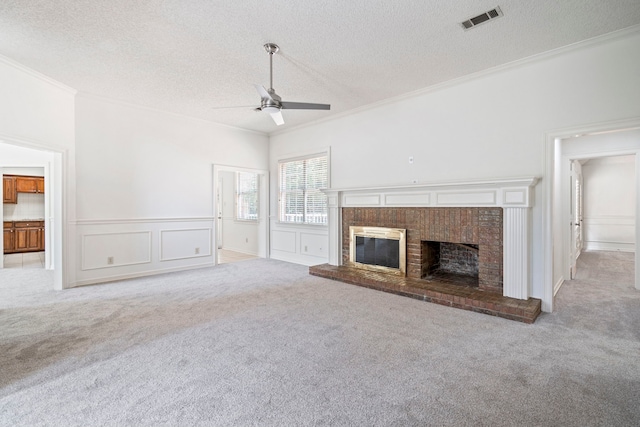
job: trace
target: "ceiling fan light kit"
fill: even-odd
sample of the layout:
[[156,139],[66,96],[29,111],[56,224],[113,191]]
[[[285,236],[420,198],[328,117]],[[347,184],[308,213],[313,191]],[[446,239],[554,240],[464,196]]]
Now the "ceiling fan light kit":
[[270,61],[270,84],[268,89],[261,85],[254,85],[261,98],[261,102],[259,110],[269,113],[277,126],[284,124],[284,120],[281,111],[283,109],[295,109],[318,110],[330,110],[330,104],[303,103],[299,102],[284,102],[279,95],[278,96],[273,88],[273,55],[279,51],[279,46],[273,43],[265,43],[264,48],[269,55]]

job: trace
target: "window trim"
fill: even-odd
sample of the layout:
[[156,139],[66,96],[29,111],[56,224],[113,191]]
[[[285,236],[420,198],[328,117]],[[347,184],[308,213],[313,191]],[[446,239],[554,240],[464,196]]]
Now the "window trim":
[[281,221],[281,200],[280,181],[281,177],[280,170],[280,165],[284,163],[296,161],[306,160],[319,157],[326,156],[327,162],[327,189],[331,188],[331,152],[330,147],[326,147],[326,148],[316,151],[299,154],[295,154],[285,157],[277,158],[277,164],[276,183],[277,197],[276,224],[284,226],[295,227],[309,227],[328,228],[328,200],[327,203],[327,222],[323,224],[317,223],[293,222]]

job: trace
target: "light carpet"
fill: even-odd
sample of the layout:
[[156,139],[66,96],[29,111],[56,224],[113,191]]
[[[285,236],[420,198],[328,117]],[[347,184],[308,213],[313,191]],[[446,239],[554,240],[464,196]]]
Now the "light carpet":
[[309,276],[307,267],[271,260],[258,259],[209,268],[53,292],[51,271],[0,270],[0,424],[16,426],[166,425],[177,426],[301,426],[308,425],[367,426],[516,426],[590,426],[595,425],[636,426],[640,424],[640,296],[633,286],[633,254],[603,253],[582,254],[578,279],[564,284],[558,296],[554,314],[542,314],[532,326]]

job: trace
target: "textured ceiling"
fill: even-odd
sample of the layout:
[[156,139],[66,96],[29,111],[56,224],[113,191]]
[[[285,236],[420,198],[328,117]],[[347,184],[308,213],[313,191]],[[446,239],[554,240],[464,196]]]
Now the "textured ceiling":
[[[640,0],[415,0],[411,1],[207,0],[1,0],[0,5],[0,54],[83,92],[266,133],[296,126],[417,90],[452,79],[631,26],[640,23]],[[274,57],[274,87],[283,100],[331,104],[331,111],[282,111],[286,124],[278,128],[266,114],[247,108],[217,108],[232,106],[258,106],[260,98],[252,84],[269,85],[269,60],[262,44],[276,42],[282,50]],[[458,23],[498,6],[505,15],[466,32]]]

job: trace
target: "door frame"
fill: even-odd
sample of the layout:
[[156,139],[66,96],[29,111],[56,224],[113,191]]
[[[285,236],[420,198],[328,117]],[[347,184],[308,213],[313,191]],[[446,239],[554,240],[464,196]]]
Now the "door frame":
[[221,226],[218,216],[219,178],[219,172],[248,172],[257,173],[260,178],[259,185],[259,209],[258,232],[258,257],[263,258],[269,258],[269,239],[270,235],[269,230],[269,171],[265,169],[259,169],[226,165],[218,164],[213,164],[213,215],[214,219],[212,240],[213,244],[214,265],[218,265],[218,233]]
[[[54,271],[53,289],[58,290],[69,288],[73,275],[73,267],[71,254],[73,249],[69,243],[73,241],[72,230],[66,226],[69,222],[69,216],[73,217],[75,205],[71,205],[66,201],[72,199],[69,182],[67,178],[70,174],[70,155],[68,149],[42,143],[0,134],[0,142],[5,144],[38,151],[43,151],[53,154],[53,162],[45,167],[45,195],[53,193],[53,197],[45,201],[47,211],[45,215],[45,227],[50,229],[46,234],[48,240],[45,244],[45,256],[47,260],[47,266]],[[0,251],[3,251],[3,242],[0,242]],[[14,167],[2,164],[3,167]]]
[[[554,187],[562,176],[556,176],[557,165],[561,165],[563,160],[561,140],[580,135],[627,130],[640,128],[640,117],[625,119],[552,130],[546,133],[544,139],[544,177],[542,191],[542,237],[543,259],[543,311],[553,312],[553,299],[560,286],[556,286],[554,282],[554,250],[561,250],[564,257],[567,252],[566,244],[569,238],[562,237],[563,247],[554,249],[553,240],[554,233],[559,232],[566,236],[568,224],[560,218],[560,230],[554,230]],[[610,155],[636,154],[636,206],[635,233],[636,245],[640,243],[640,184],[640,150],[629,150],[613,152],[603,152],[585,154],[584,156],[570,156],[574,159],[599,157]],[[635,287],[640,291],[640,251],[636,247],[635,256]],[[563,261],[563,272],[567,261]],[[561,201],[569,196],[563,195]]]

